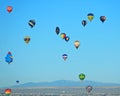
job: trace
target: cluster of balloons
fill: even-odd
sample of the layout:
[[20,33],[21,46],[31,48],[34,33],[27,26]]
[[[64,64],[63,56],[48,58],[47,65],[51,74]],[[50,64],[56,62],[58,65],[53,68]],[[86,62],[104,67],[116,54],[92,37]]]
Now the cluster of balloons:
[[[66,33],[62,33],[61,32],[60,37],[66,41],[67,43],[70,39],[70,37],[65,34]],[[60,32],[60,28],[57,26],[55,30],[56,34],[58,35]]]
[[[79,78],[82,82],[86,77],[86,75],[82,73],[80,75],[79,73]],[[86,91],[89,93],[92,91],[93,87],[89,85],[87,86],[86,87]]]
[[[94,14],[92,13],[88,13],[87,17],[90,22],[93,20],[94,16]],[[100,16],[100,18],[99,18],[101,22],[104,22],[106,20],[106,16]],[[82,22],[81,22],[84,27],[86,26],[87,22],[87,20],[82,20]]]
[[[56,34],[59,35],[59,34],[61,35],[59,36],[67,42],[70,40],[70,37],[65,34],[67,33],[62,33],[60,34],[60,28],[57,26],[55,29]],[[5,60],[9,65],[12,61],[13,63],[13,57],[11,52],[8,52],[5,58]],[[31,19],[32,20],[29,20],[28,24],[32,29],[36,24],[35,20]],[[88,20],[91,22],[94,18],[94,14],[93,13],[89,13],[87,16]],[[31,39],[30,36],[26,36],[25,35],[24,40],[27,45],[29,43]],[[78,40],[77,39],[74,43],[75,48],[78,49],[80,45],[80,41]],[[79,73],[79,78],[82,82],[86,77],[86,75],[82,73],[80,75]],[[89,94],[92,90],[93,89],[92,86],[88,85],[86,88],[86,89]],[[11,93],[12,92],[11,89],[5,89],[5,94],[9,96]],[[12,12],[13,8],[12,6],[7,6],[7,10],[10,14]],[[99,18],[101,22],[105,22],[106,18],[105,16],[100,16],[100,18]],[[67,54],[63,54],[62,57],[64,60],[65,62],[68,57],[68,55]],[[81,22],[84,27],[86,26],[87,22],[87,20],[82,20],[82,22]],[[19,80],[16,80],[16,83],[19,83]]]
[[[94,19],[94,14],[92,13],[88,13],[87,17],[90,22]],[[89,85],[87,86],[86,87],[86,91],[89,93],[92,91],[93,87]],[[80,75],[79,73],[79,78],[82,82],[84,80],[86,76],[84,76],[86,75],[82,73]],[[106,16],[100,16],[99,18],[102,23],[104,23],[106,20]],[[77,41],[76,40],[74,44],[76,48],[78,48],[80,44],[78,40]],[[82,20],[82,22],[81,22],[84,27],[86,26],[87,22],[87,20]]]
[[[29,20],[28,24],[32,29],[34,27],[36,23],[35,20]],[[27,45],[29,43],[31,39],[30,36],[26,36],[25,35],[24,40]]]

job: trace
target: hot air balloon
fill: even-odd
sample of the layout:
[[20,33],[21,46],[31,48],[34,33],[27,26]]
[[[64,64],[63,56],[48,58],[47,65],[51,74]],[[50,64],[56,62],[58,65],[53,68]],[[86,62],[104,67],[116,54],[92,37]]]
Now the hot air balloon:
[[81,81],[85,79],[85,74],[81,73],[80,75],[79,73],[79,78]]
[[74,45],[76,48],[77,50],[80,45],[80,43],[77,39],[74,43]]
[[87,23],[87,21],[85,20],[83,20],[82,23],[83,26],[85,27]]
[[62,39],[65,39],[66,35],[65,33],[61,33],[60,36]]
[[19,83],[19,80],[16,80],[16,83]]
[[24,36],[24,40],[27,45],[30,41],[30,36],[26,36],[25,38]]
[[12,90],[8,88],[4,90],[6,91],[5,92],[6,96],[9,96],[11,94]]
[[12,12],[13,9],[12,6],[7,6],[7,10],[9,13]]
[[60,28],[57,26],[55,31],[57,35],[60,33]]
[[67,36],[65,37],[65,41],[67,41],[68,42],[70,38],[71,37]]
[[62,56],[65,61],[68,57],[68,55],[67,54],[63,54]]
[[12,61],[13,63],[13,57],[11,53],[12,52],[8,52],[8,53],[5,58],[5,60],[9,65]]
[[87,87],[86,85],[86,90],[89,94],[91,92],[93,88],[91,88],[93,87],[89,85]]
[[103,23],[106,19],[106,17],[104,16],[100,16],[100,19]]
[[34,27],[36,23],[35,20],[29,20],[29,22],[28,23],[31,28],[33,28]]
[[94,14],[93,13],[89,13],[87,16],[90,21],[92,21],[94,17]]

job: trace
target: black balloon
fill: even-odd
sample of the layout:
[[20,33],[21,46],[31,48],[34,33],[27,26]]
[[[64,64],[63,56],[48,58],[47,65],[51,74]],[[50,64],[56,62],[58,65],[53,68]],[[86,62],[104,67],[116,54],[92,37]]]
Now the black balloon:
[[100,19],[103,23],[106,19],[106,17],[104,16],[100,16]]
[[82,23],[83,26],[85,27],[87,23],[87,21],[85,20],[83,20]]
[[55,31],[57,35],[60,33],[60,28],[57,26]]
[[29,20],[29,22],[28,23],[31,28],[33,28],[34,27],[36,23],[35,24],[35,20]]
[[67,41],[68,42],[70,38],[71,37],[67,36],[65,37],[65,41]]

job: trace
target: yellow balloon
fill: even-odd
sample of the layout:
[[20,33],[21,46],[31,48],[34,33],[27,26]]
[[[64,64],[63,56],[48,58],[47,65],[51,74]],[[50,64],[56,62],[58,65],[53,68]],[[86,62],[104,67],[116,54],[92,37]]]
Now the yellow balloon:
[[65,33],[61,33],[60,36],[63,40],[66,36],[66,34]]
[[94,17],[94,14],[93,13],[89,13],[87,16],[90,21],[92,21]]
[[25,38],[24,36],[24,40],[27,45],[30,41],[30,36],[26,36]]

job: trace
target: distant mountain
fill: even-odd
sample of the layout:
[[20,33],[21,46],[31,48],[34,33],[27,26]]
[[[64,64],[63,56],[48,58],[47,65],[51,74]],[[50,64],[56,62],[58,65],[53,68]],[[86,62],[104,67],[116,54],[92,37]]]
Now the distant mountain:
[[71,87],[69,86],[73,87],[71,86],[77,86],[75,87],[80,86],[85,86],[89,85],[96,86],[120,86],[120,84],[112,83],[104,83],[92,81],[84,80],[86,81],[77,81],[63,80],[56,80],[58,81],[48,82],[43,82],[35,83],[31,82],[17,85],[12,86],[12,88],[16,88],[27,87],[43,87],[56,86],[66,86]]

